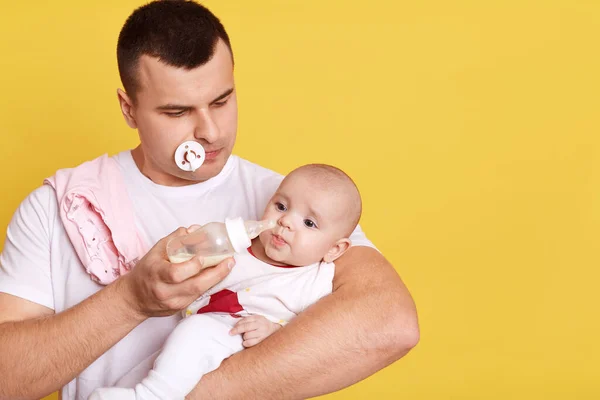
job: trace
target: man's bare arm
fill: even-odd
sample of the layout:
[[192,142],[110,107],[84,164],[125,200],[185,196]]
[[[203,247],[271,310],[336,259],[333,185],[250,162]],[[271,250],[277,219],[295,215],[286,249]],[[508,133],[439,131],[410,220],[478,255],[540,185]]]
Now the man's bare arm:
[[[59,389],[66,384],[142,321],[131,309],[117,293],[116,285],[108,287],[76,306],[62,313],[56,315],[50,309],[7,294],[0,294],[0,306],[2,322],[0,326],[0,375],[3,383],[0,387],[0,399],[22,399],[41,398]],[[18,314],[27,309],[27,320]]]
[[0,373],[2,383],[0,387],[0,399],[24,399],[41,398],[59,389],[74,378],[89,365],[149,316],[169,315],[182,309],[206,290],[222,280],[230,271],[227,260],[213,268],[204,269],[201,273],[202,262],[197,258],[175,266],[166,261],[165,244],[172,235],[182,234],[186,230],[178,230],[168,237],[158,242],[130,273],[73,307],[58,314],[45,307],[5,293],[0,293]]
[[336,391],[363,379],[404,356],[420,339],[415,305],[409,293],[396,272],[380,253],[368,247],[353,247],[343,257],[336,261],[336,272],[334,280],[334,292],[306,310],[287,325],[256,346],[236,354],[224,362],[220,368],[204,377],[188,399],[302,399]]

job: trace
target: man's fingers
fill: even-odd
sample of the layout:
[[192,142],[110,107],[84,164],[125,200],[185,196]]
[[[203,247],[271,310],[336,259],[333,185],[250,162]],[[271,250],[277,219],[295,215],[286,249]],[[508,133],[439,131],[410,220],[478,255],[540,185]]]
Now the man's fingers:
[[166,249],[169,241],[174,238],[177,237],[185,235],[188,233],[187,229],[183,227],[179,227],[174,231],[167,236],[159,240],[153,247],[153,249],[155,248],[160,249],[166,260],[167,253]]
[[183,284],[187,286],[187,292],[198,296],[224,279],[231,271],[235,264],[234,258],[227,258],[216,266],[204,269],[184,282]]
[[203,226],[199,225],[192,225],[187,228],[187,233],[191,233],[201,228]]
[[204,260],[199,257],[192,257],[190,260],[179,263],[171,263],[161,271],[160,276],[164,282],[175,284],[180,283],[198,274],[204,267]]
[[175,237],[182,236],[188,234],[188,230],[187,229],[183,227],[180,227],[178,228],[172,232],[167,236],[161,239],[158,243],[163,242],[164,240],[165,243],[169,241],[171,239]]

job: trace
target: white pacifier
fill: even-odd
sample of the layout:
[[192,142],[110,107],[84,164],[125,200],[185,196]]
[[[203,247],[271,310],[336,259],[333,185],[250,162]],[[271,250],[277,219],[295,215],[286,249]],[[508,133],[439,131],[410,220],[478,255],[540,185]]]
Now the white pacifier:
[[205,151],[201,144],[195,141],[187,141],[179,145],[175,152],[174,160],[177,165],[182,171],[193,172],[199,168],[203,163],[205,159]]

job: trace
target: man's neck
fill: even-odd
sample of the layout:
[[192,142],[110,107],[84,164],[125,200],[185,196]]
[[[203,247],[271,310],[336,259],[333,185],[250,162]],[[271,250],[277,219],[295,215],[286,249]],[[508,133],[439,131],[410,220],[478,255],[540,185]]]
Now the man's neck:
[[151,165],[146,158],[141,145],[139,145],[131,151],[132,158],[140,173],[153,182],[159,185],[172,187],[187,186],[198,182],[189,181],[161,172],[155,170]]

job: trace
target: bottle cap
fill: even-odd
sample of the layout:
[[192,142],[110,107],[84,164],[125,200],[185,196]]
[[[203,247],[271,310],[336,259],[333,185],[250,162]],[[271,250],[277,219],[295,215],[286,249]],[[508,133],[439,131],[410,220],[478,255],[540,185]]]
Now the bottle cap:
[[240,217],[230,219],[226,219],[225,224],[228,236],[231,243],[236,253],[241,253],[245,250],[251,245],[251,241],[246,231],[244,220]]

